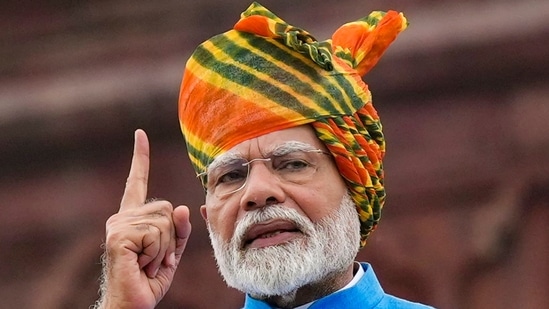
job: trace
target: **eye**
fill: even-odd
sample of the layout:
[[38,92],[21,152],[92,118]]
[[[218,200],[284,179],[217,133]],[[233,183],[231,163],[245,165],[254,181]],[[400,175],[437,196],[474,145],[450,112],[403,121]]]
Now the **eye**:
[[241,181],[245,179],[247,174],[245,170],[239,169],[241,170],[234,170],[226,173],[222,175],[218,178],[217,185],[225,183],[231,183]]
[[297,170],[306,168],[310,166],[310,165],[307,161],[301,160],[292,160],[283,163],[282,168],[290,170]]
[[297,172],[306,169],[312,165],[308,161],[301,157],[289,154],[290,155],[286,155],[273,158],[273,168],[278,171],[285,172]]
[[247,176],[248,171],[248,167],[243,165],[242,161],[239,161],[225,166],[219,167],[212,173],[213,179],[215,179],[214,185],[217,186],[223,185],[227,185],[241,182],[245,180]]

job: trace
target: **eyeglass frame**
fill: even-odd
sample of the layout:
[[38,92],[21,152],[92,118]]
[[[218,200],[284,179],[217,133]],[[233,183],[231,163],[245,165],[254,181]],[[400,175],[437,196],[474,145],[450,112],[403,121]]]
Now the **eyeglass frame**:
[[[259,158],[255,158],[250,160],[242,158],[243,157],[239,158],[247,161],[241,164],[247,167],[247,172],[245,180],[241,186],[231,191],[224,193],[220,195],[215,194],[219,198],[228,196],[233,194],[241,190],[245,187],[248,182],[249,177],[251,169],[251,163],[258,161],[266,162],[271,161],[273,156],[277,156],[271,153],[268,157]],[[299,151],[303,152],[316,153],[332,156],[331,153],[321,149],[315,148],[298,148],[300,149],[295,149],[286,153],[286,154]],[[201,177],[207,176],[209,168],[206,168],[206,170],[196,175],[196,177],[200,179],[202,185],[206,192],[208,192],[207,186],[207,182],[203,181]],[[303,144],[305,143],[296,142],[299,144]]]

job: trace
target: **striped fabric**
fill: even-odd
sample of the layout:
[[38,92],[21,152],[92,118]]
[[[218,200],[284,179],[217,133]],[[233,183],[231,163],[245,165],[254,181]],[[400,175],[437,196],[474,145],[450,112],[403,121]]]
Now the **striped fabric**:
[[335,32],[330,40],[318,41],[306,31],[287,24],[258,3],[253,3],[241,16],[233,29],[207,40],[198,47],[187,62],[181,87],[179,102],[179,119],[191,161],[197,173],[203,172],[214,158],[243,141],[271,132],[310,123],[319,137],[331,152],[355,202],[361,223],[362,247],[379,220],[385,197],[382,160],[385,150],[385,143],[379,118],[371,102],[371,94],[361,77],[373,67],[390,44],[407,25],[406,19],[398,12],[374,12],[361,20],[343,25]]

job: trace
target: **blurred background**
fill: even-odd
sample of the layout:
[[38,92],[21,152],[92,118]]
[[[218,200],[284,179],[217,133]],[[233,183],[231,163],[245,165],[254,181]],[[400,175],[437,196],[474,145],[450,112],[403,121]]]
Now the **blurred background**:
[[[386,292],[443,308],[549,308],[549,128],[549,2],[540,0],[509,1],[429,0],[337,0],[307,1],[263,0],[262,4],[293,25],[306,29],[320,39],[328,38],[339,25],[367,15],[371,10],[403,10],[411,23],[365,79],[373,93],[374,101],[384,124],[388,146],[385,164],[388,195],[383,220],[358,259],[372,262]],[[158,308],[240,308],[243,298],[239,292],[225,287],[215,267],[204,223],[198,212],[204,195],[189,165],[177,118],[178,92],[185,61],[197,43],[232,27],[251,1],[181,0],[135,1],[5,0],[0,5],[0,177],[0,308],[86,308],[96,301],[105,220],[117,211],[130,163],[134,129],[143,128],[150,134],[152,156],[149,195],[192,207],[193,233],[174,284]]]

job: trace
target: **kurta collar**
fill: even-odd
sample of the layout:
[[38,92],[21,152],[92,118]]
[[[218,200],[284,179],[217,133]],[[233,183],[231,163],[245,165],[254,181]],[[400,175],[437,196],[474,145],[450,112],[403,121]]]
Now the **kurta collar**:
[[[341,290],[317,300],[308,309],[333,308],[350,308],[364,309],[373,308],[381,301],[384,296],[384,292],[370,264],[366,263],[360,263],[364,273],[360,281],[352,287],[342,290]],[[274,308],[262,301],[255,299],[248,295],[246,295],[244,309],[269,309]]]

